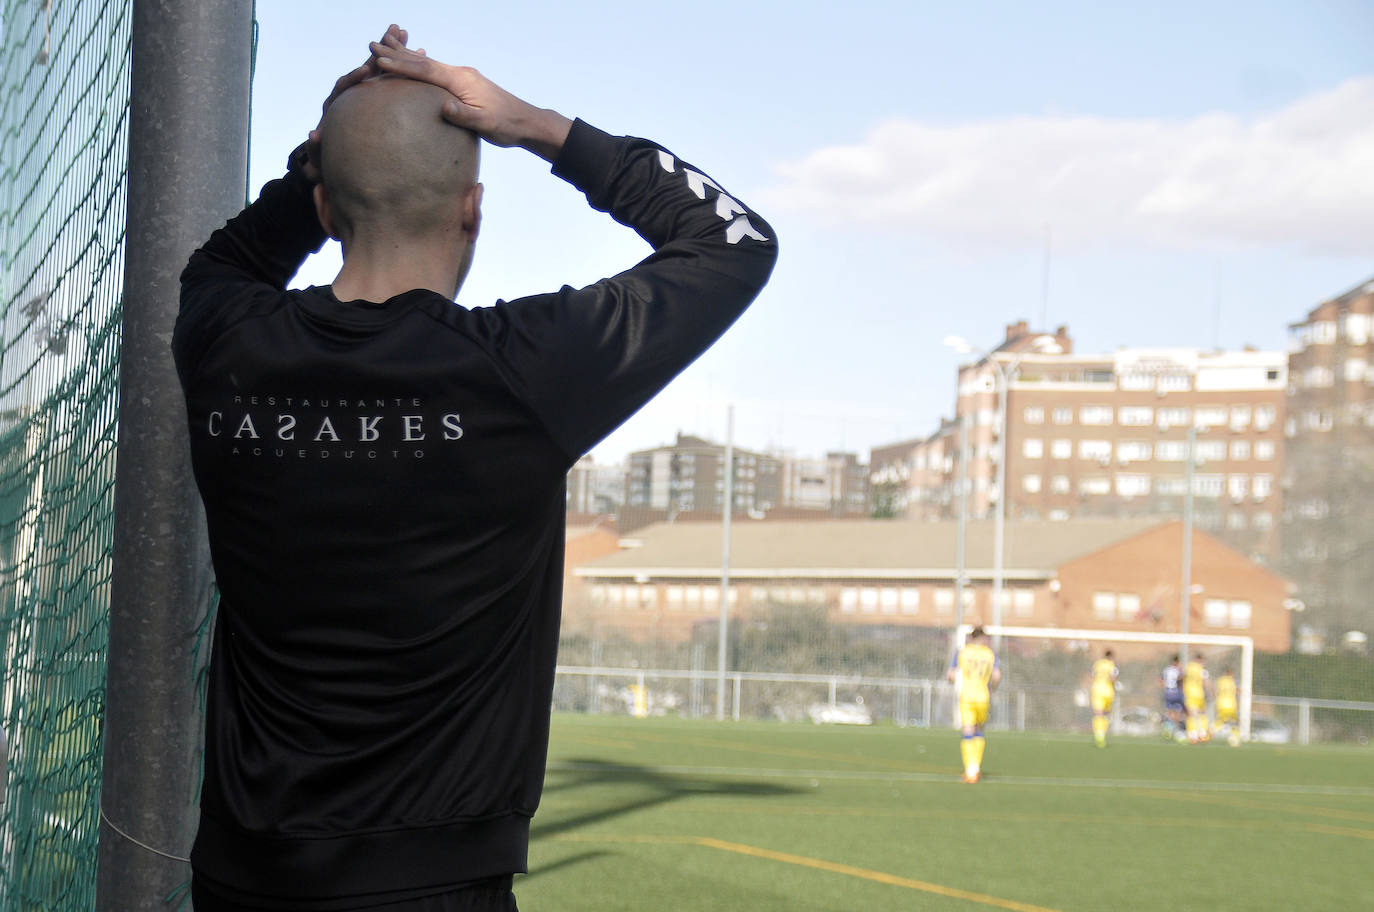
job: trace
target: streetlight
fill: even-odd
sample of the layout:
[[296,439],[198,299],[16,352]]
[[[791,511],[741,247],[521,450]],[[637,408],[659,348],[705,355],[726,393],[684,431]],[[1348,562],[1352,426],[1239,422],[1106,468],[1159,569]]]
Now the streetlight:
[[[1009,387],[1023,359],[1031,353],[1058,354],[1064,351],[1057,338],[1051,335],[1040,335],[1032,339],[1027,349],[1012,353],[1005,368],[998,358],[997,348],[979,354],[976,364],[986,362],[996,370],[998,401],[997,437],[998,441],[997,504],[994,516],[993,627],[1000,627],[1002,623],[1003,581],[1003,561],[1006,505],[1007,421],[1007,407]],[[964,354],[976,354],[977,350],[960,336],[946,336],[943,340],[944,345]],[[1000,634],[993,634],[993,650],[1000,649]]]

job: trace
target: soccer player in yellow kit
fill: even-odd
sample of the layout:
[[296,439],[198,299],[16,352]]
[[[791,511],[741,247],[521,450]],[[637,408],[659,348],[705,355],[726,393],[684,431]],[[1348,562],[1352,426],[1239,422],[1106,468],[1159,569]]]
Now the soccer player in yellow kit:
[[1216,681],[1214,734],[1219,735],[1223,730],[1227,731],[1229,743],[1233,746],[1239,745],[1240,737],[1238,725],[1238,708],[1237,683],[1231,668],[1227,667],[1224,672]]
[[980,625],[971,630],[968,642],[958,653],[947,674],[948,681],[958,683],[958,702],[962,734],[961,750],[964,766],[963,782],[974,783],[979,781],[985,743],[983,728],[988,716],[991,690],[1000,682],[1001,673],[994,653],[986,643],[986,633]]
[[1202,654],[1198,653],[1185,665],[1183,686],[1187,736],[1190,743],[1198,743],[1210,739],[1206,712],[1208,677]]
[[1118,671],[1112,650],[1108,649],[1093,665],[1090,696],[1093,715],[1092,728],[1095,743],[1100,748],[1106,747],[1106,738],[1110,722],[1109,716],[1113,705],[1117,687]]

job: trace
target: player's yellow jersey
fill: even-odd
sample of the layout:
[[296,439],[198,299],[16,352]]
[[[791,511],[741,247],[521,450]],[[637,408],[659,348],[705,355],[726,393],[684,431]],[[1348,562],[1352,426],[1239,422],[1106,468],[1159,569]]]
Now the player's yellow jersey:
[[1237,704],[1237,684],[1233,675],[1225,674],[1216,681],[1216,701],[1218,705],[1226,704],[1233,706]]
[[997,664],[995,656],[991,648],[981,643],[973,643],[962,647],[956,659],[959,687],[959,698],[961,702],[987,703],[990,699],[989,683]]
[[1106,658],[1096,660],[1092,668],[1091,698],[1095,707],[1105,709],[1110,707],[1115,695],[1118,669],[1113,660]]
[[1194,660],[1189,662],[1185,665],[1183,686],[1185,703],[1205,704],[1205,692],[1207,673],[1202,663]]

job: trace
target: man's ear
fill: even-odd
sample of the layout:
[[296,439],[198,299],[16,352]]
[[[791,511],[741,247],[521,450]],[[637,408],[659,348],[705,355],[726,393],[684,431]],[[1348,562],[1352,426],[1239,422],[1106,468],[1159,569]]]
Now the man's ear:
[[320,224],[328,236],[336,240],[341,240],[333,224],[333,217],[332,208],[323,184],[316,184],[313,189],[313,199]]
[[481,206],[484,190],[482,183],[476,183],[463,198],[462,226],[468,236],[469,243],[475,240],[480,231],[481,221]]

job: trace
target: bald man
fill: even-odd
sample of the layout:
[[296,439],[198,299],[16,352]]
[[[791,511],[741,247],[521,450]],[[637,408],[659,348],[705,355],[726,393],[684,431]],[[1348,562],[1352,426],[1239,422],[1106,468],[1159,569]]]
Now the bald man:
[[[566,473],[577,458],[632,414],[722,334],[762,289],[777,255],[771,227],[705,174],[648,140],[612,136],[515,98],[469,68],[450,67],[404,49],[404,33],[393,27],[365,65],[339,80],[317,132],[251,206],[215,233],[188,261],[172,346],[186,399],[193,467],[206,512],[220,596],[210,673],[201,821],[192,856],[196,910],[511,910],[513,873],[525,871],[529,828],[542,788],[560,614]],[[477,139],[539,154],[595,208],[636,230],[655,250],[643,262],[599,283],[468,309],[454,304],[479,234],[482,191],[477,179]],[[332,285],[287,291],[285,284],[328,233],[341,241],[345,263]]]

